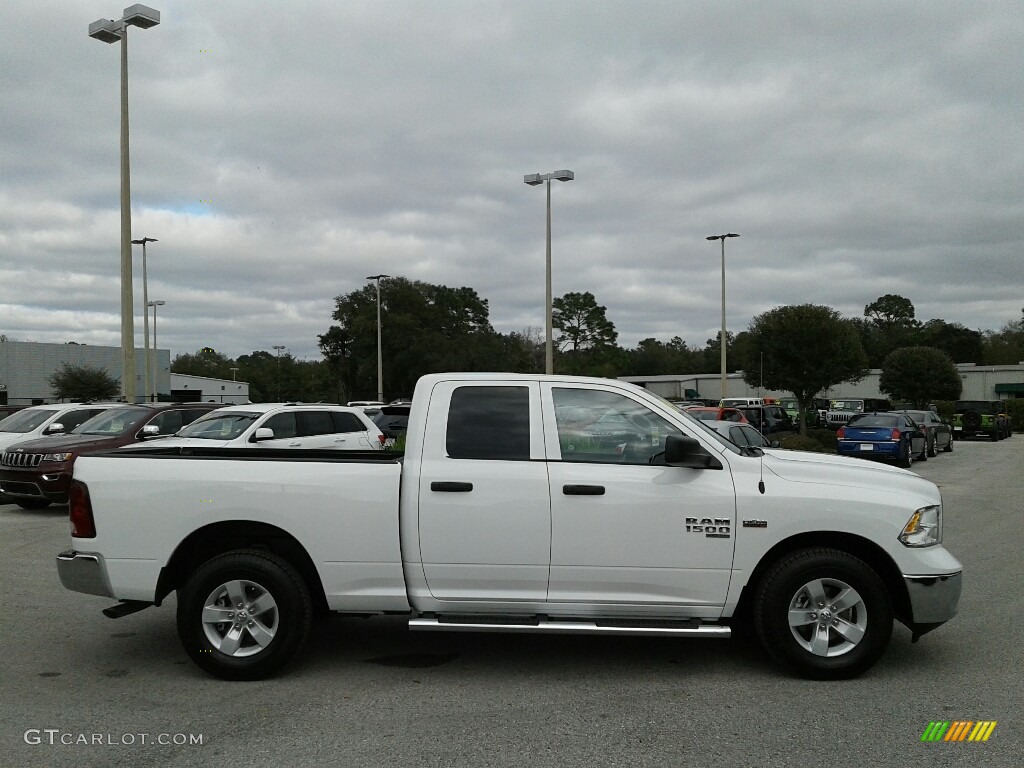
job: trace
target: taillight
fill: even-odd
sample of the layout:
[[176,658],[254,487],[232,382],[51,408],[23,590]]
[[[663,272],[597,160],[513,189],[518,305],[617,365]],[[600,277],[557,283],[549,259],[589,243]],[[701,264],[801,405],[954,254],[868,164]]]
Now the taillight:
[[836,433],[837,439],[844,439],[845,435],[845,429],[841,427]]
[[80,481],[72,480],[69,492],[69,517],[71,524],[72,536],[78,538],[96,538],[96,533],[91,502],[87,486]]
[[897,441],[901,439],[901,431],[897,428],[893,428],[891,434],[891,440]]

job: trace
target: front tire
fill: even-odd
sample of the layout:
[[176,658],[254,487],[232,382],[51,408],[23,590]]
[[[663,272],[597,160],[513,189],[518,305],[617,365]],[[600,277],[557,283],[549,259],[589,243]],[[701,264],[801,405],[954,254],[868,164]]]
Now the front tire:
[[933,436],[930,442],[928,442],[927,457],[936,457],[938,452],[937,449],[937,436]]
[[253,680],[266,678],[277,672],[297,654],[309,635],[313,610],[308,588],[295,569],[284,559],[262,550],[236,550],[216,556],[199,567],[178,592],[177,624],[179,637],[192,660],[206,672],[225,680]]
[[893,610],[889,594],[877,573],[863,561],[843,551],[821,548],[792,551],[769,569],[757,588],[754,604],[754,621],[760,640],[766,651],[780,663],[806,678],[822,680],[846,679],[858,676],[876,663],[886,648],[893,629]]

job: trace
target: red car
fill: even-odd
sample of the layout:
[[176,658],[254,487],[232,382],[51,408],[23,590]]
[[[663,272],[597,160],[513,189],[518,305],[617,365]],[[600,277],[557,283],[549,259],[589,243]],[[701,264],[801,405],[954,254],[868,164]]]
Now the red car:
[[93,417],[68,433],[12,444],[0,457],[0,492],[24,509],[42,509],[53,503],[67,503],[74,461],[78,455],[102,452],[151,438],[173,434],[205,413],[223,406],[215,403],[191,403],[127,404],[114,406]]

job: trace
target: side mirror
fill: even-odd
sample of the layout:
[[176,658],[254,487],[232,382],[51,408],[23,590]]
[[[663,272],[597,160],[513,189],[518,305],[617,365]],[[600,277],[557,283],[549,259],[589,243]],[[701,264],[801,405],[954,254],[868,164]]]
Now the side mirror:
[[160,428],[156,425],[150,424],[143,427],[141,431],[141,435],[142,439],[155,436],[160,435]]
[[668,435],[666,439],[664,459],[665,457],[665,465],[699,469],[722,469],[721,463],[704,449],[696,439],[684,436]]
[[65,428],[63,424],[58,422],[53,422],[44,429],[44,434],[50,435],[53,434],[60,434],[65,432]]
[[250,442],[259,442],[265,440],[274,439],[274,431],[270,428],[262,427],[257,429]]

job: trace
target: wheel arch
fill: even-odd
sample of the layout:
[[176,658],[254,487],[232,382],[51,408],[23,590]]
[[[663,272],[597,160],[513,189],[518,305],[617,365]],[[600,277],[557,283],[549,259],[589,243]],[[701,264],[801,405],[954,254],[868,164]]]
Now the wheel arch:
[[326,597],[320,576],[309,554],[300,542],[288,532],[270,524],[253,521],[237,520],[212,523],[196,530],[180,542],[168,562],[161,570],[156,589],[155,604],[159,606],[166,596],[183,585],[188,578],[199,566],[219,554],[238,549],[256,549],[270,552],[288,561],[298,572],[306,584],[312,599],[314,610],[319,613],[328,611]]
[[868,539],[851,533],[831,531],[813,531],[794,535],[777,543],[760,558],[743,588],[734,615],[744,621],[748,621],[752,614],[752,603],[755,590],[769,568],[781,558],[794,551],[821,547],[840,550],[861,559],[877,572],[890,596],[895,617],[905,624],[911,617],[909,598],[902,573],[892,558],[882,547]]

